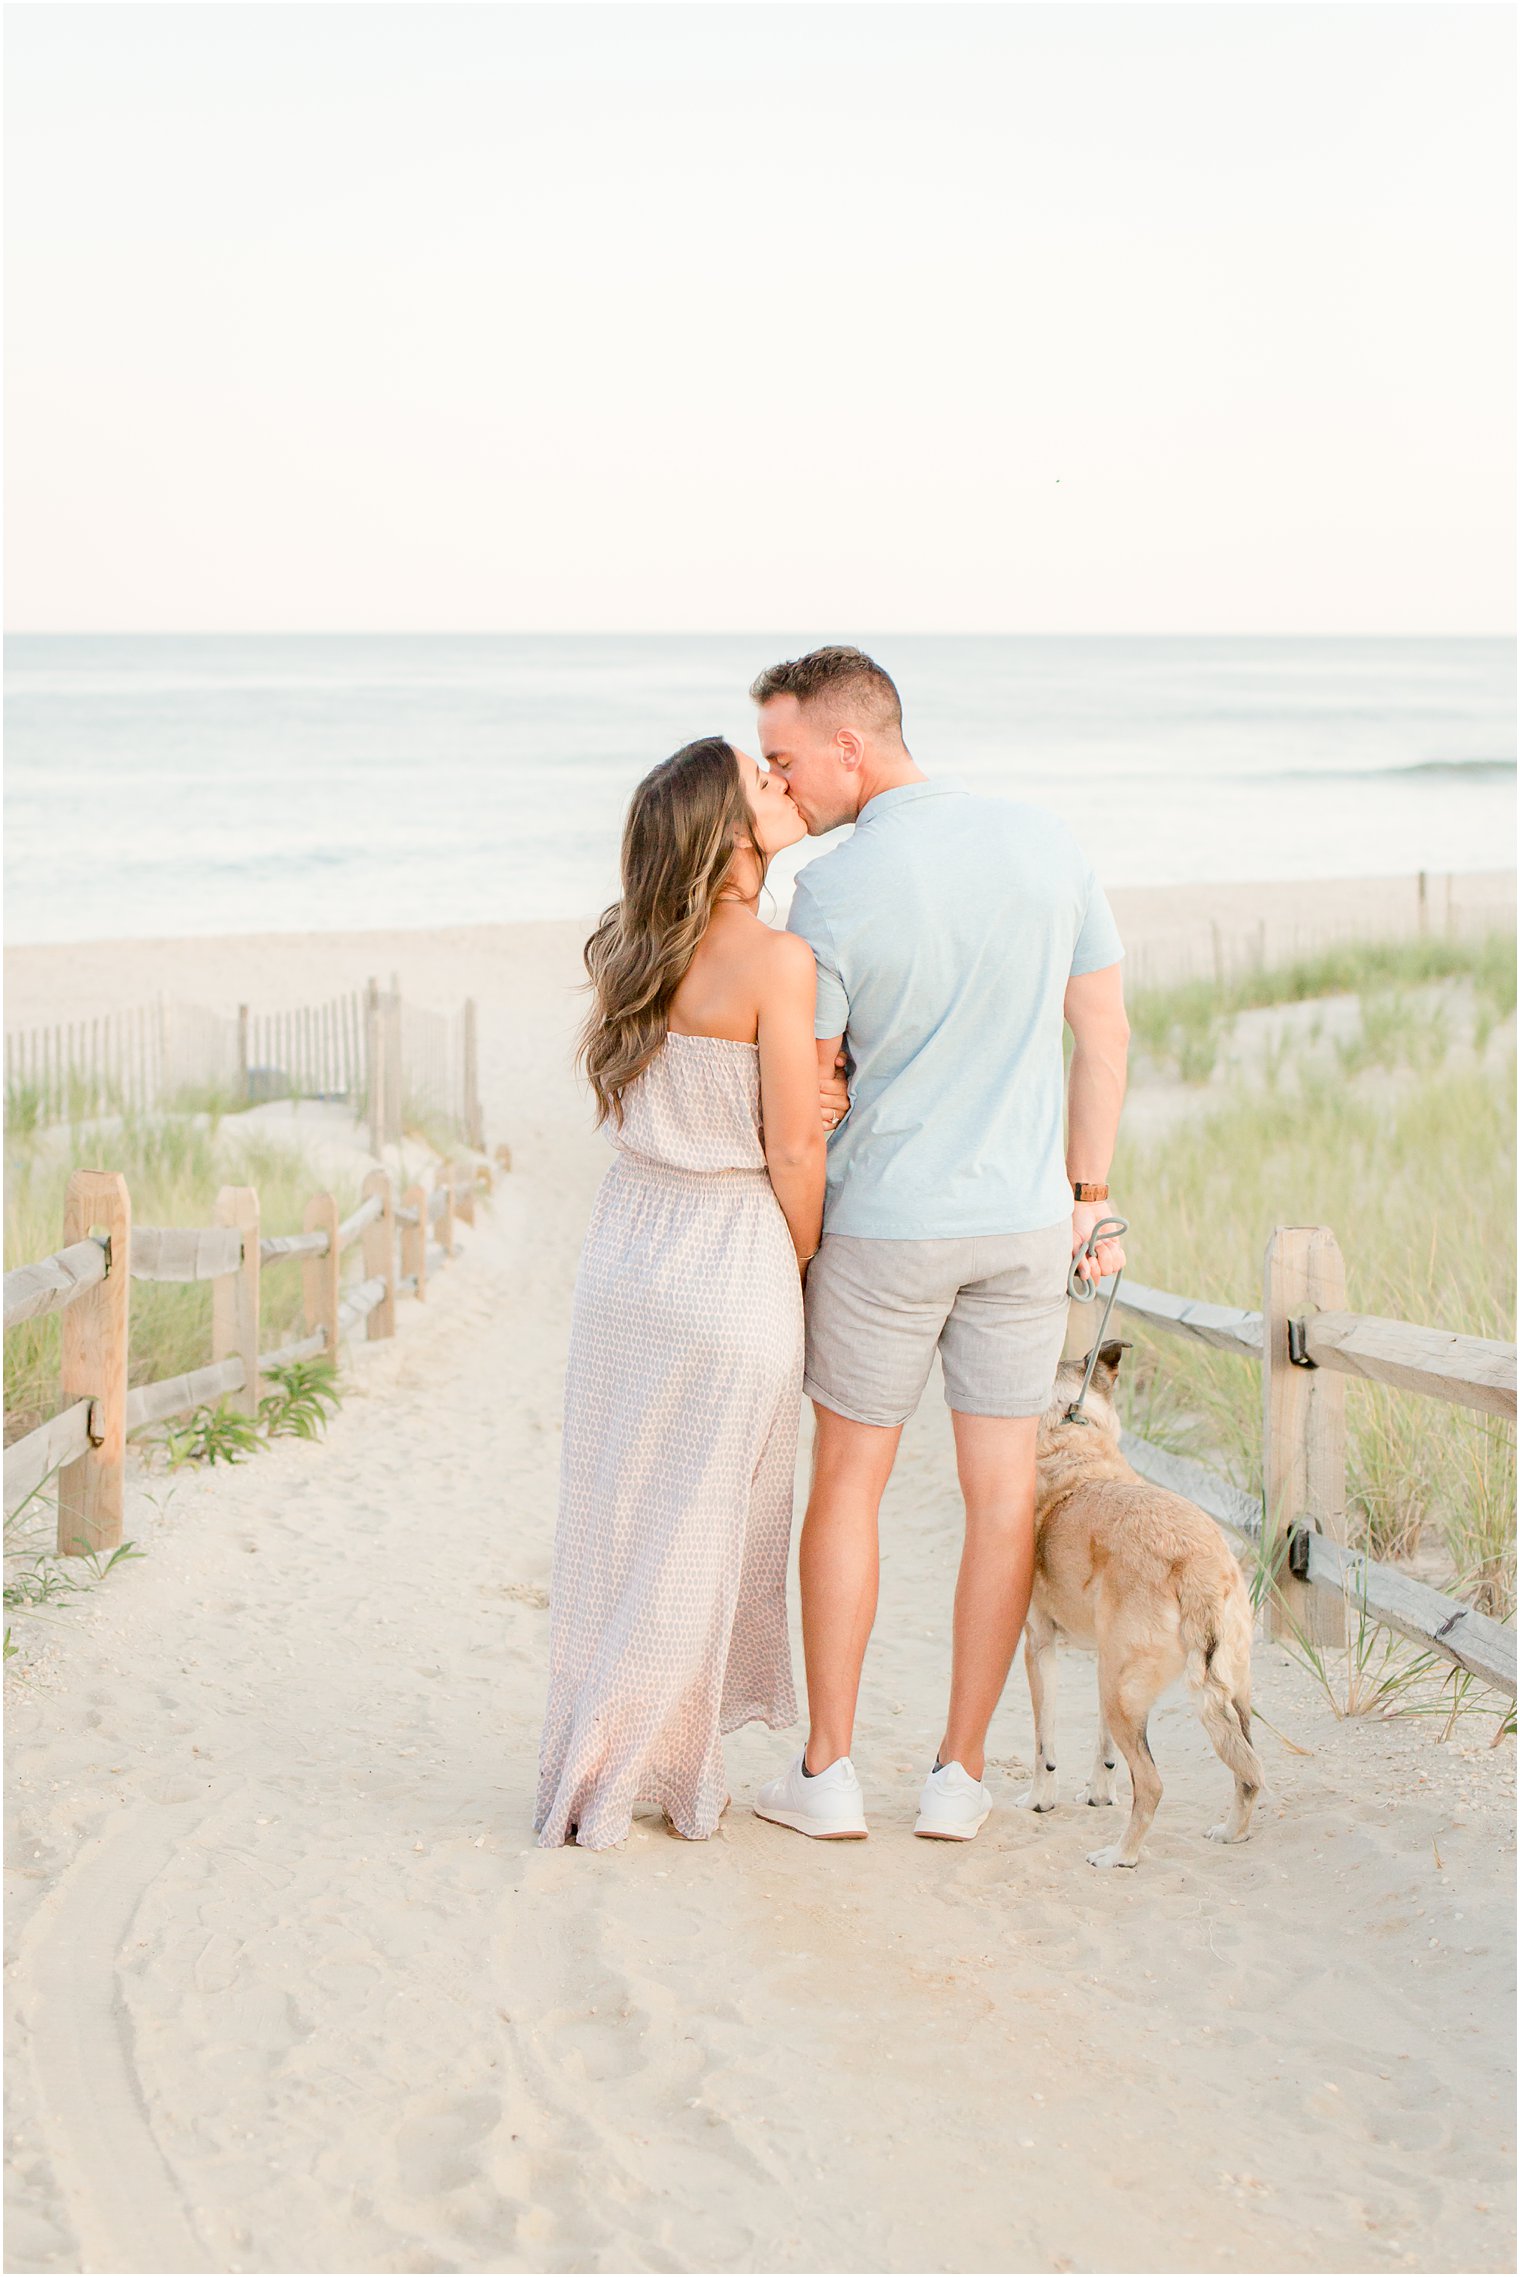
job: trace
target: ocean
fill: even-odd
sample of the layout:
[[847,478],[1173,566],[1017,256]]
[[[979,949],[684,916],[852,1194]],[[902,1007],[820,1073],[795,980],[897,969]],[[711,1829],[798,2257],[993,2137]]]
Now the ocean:
[[[714,731],[754,747],[747,684],[761,667],[833,635],[12,636],[6,643],[6,939],[14,943],[252,931],[381,928],[587,916],[614,896],[621,813],[640,774],[683,742]],[[1502,639],[1212,639],[895,635],[857,634],[900,683],[908,744],[924,770],[1056,810],[1071,824],[1105,882],[1129,885],[1507,868],[1515,845],[1514,643]],[[795,869],[829,841],[814,841],[775,865],[772,883],[784,908]]]

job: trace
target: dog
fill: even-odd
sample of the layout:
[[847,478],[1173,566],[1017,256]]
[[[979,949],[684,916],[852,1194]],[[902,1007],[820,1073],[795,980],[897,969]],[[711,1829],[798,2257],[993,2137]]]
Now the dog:
[[1100,1347],[1081,1417],[1068,1419],[1088,1361],[1062,1363],[1037,1435],[1036,1537],[1033,1594],[1024,1635],[1036,1741],[1035,1782],[1020,1804],[1042,1813],[1055,1805],[1054,1686],[1057,1638],[1097,1654],[1100,1701],[1097,1751],[1084,1799],[1091,1806],[1114,1804],[1115,1741],[1130,1770],[1134,1804],[1121,1839],[1087,1855],[1094,1868],[1134,1868],[1163,1790],[1147,1740],[1147,1716],[1159,1695],[1185,1673],[1208,1739],[1236,1781],[1233,1808],[1208,1836],[1223,1842],[1244,1841],[1265,1778],[1251,1739],[1251,1606],[1239,1566],[1213,1521],[1181,1496],[1143,1480],[1119,1452],[1120,1424],[1111,1398],[1125,1344],[1110,1341]]

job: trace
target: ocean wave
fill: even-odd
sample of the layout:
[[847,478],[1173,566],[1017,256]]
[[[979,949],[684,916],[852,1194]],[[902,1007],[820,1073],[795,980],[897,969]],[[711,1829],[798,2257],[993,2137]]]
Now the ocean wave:
[[1295,778],[1311,778],[1317,780],[1405,780],[1421,777],[1459,778],[1479,780],[1515,775],[1517,762],[1512,758],[1468,758],[1445,760],[1431,759],[1366,767],[1302,768],[1285,771]]

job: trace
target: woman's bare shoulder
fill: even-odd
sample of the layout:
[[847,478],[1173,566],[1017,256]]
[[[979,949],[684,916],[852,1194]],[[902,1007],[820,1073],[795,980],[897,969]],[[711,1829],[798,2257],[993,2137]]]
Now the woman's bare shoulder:
[[768,1018],[788,1025],[794,1021],[811,1033],[816,1004],[817,976],[812,950],[798,936],[768,928],[769,938],[759,949],[753,970],[762,1028]]
[[757,919],[756,930],[763,938],[757,944],[754,952],[772,974],[811,975],[815,970],[813,952],[807,943],[796,934],[767,925]]

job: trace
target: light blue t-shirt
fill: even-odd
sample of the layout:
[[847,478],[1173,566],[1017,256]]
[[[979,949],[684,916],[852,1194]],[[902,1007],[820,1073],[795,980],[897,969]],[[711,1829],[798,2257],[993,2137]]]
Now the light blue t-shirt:
[[1068,978],[1115,964],[1124,952],[1103,890],[1064,822],[1035,807],[968,792],[943,778],[891,788],[864,804],[851,837],[798,875],[788,926],[814,950],[818,980],[816,1034],[825,1038],[844,1032],[853,1064],[851,1111],[829,1142],[825,1231],[866,1238],[933,1239],[1039,1230],[1069,1217],[1073,1203],[1064,1163],[1063,999]]

